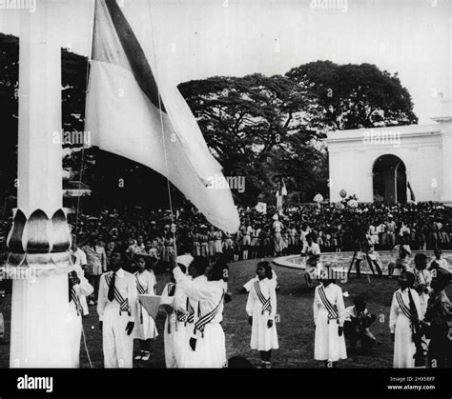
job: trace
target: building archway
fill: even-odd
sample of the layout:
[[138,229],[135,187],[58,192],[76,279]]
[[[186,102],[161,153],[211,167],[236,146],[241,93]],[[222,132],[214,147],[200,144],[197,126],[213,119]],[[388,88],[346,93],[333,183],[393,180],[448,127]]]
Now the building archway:
[[397,156],[390,154],[385,154],[376,159],[373,166],[373,195],[374,201],[383,202],[381,201],[392,203],[398,202],[403,203],[407,203],[407,185],[406,168],[404,162]]

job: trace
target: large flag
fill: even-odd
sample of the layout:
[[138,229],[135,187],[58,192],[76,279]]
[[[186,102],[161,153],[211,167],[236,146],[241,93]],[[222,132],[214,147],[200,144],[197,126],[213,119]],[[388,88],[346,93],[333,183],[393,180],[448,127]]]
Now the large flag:
[[[210,153],[206,143],[191,111],[175,85],[170,85],[162,79],[157,80],[153,72],[151,57],[146,55],[140,42],[125,15],[115,0],[96,0],[93,36],[93,45],[86,108],[86,130],[92,133],[92,145],[97,146],[106,151],[112,152],[148,166],[168,178],[206,217],[212,224],[225,231],[232,233],[237,232],[239,225],[239,217],[229,188],[214,187],[212,183],[219,177],[223,178],[221,166]],[[140,41],[145,41],[148,46],[152,46],[152,38],[143,37]]]

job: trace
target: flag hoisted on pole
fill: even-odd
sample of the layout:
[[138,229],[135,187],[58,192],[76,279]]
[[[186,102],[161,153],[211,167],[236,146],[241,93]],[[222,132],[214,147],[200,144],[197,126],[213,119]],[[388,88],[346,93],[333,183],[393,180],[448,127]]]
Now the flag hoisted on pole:
[[115,0],[96,0],[93,37],[93,45],[86,108],[86,130],[92,132],[92,144],[106,151],[112,152],[147,166],[168,178],[205,216],[210,223],[229,233],[235,233],[239,227],[239,217],[229,188],[219,189],[208,185],[218,177],[223,177],[221,165],[212,156],[191,111],[175,85],[168,84],[162,79],[157,79],[151,67],[153,61],[150,56],[145,54],[142,44],[152,45],[152,38],[138,38],[122,9]]

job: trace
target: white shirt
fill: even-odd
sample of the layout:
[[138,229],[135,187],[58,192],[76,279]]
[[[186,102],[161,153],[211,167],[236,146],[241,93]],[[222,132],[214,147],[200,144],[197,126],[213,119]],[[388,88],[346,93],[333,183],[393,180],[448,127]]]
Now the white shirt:
[[76,251],[72,251],[72,254],[74,257],[75,258],[74,263],[75,264],[81,267],[83,267],[87,265],[87,258],[85,252],[79,248],[78,247]]
[[[177,285],[187,296],[195,311],[195,322],[198,318],[207,314],[220,304],[219,310],[211,323],[218,323],[222,321],[223,305],[224,280],[212,281],[208,281],[205,275],[192,279],[191,279],[182,272],[178,266],[172,271]],[[199,305],[200,315],[198,310]]]
[[345,307],[343,299],[342,289],[337,285],[331,282],[326,288],[322,284],[316,287],[315,292],[313,307],[314,319],[314,323],[317,324],[317,318],[320,311],[328,312],[322,301],[320,298],[319,290],[322,286],[326,296],[328,300],[332,305],[336,305],[337,309],[339,325],[342,326],[344,322],[345,311]]
[[[130,312],[129,318],[131,322],[135,320],[136,303],[138,296],[135,277],[132,273],[126,272],[121,268],[116,272],[115,287],[124,299],[128,299],[129,310]],[[108,295],[109,287],[106,278],[108,276],[112,276],[113,272],[111,271],[106,273],[102,274],[100,281],[98,299],[97,309],[99,316],[99,320],[102,321],[105,308],[109,306],[117,306],[119,309],[119,303],[115,300],[109,302]]]

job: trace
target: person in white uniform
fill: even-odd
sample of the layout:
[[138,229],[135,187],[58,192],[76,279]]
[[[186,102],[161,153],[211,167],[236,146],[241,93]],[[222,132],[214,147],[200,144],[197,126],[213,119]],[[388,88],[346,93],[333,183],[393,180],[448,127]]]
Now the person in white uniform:
[[[150,350],[151,340],[158,336],[156,325],[154,320],[143,307],[138,300],[136,303],[137,308],[135,314],[135,319],[134,338],[139,340],[140,344],[140,353],[134,358],[137,360],[148,361],[150,357]],[[134,273],[138,294],[144,294],[155,295],[156,278],[154,272],[148,268],[147,259],[142,255],[136,255],[135,257],[138,270]]]
[[[398,280],[400,287],[393,295],[390,313],[389,328],[390,326],[391,339],[394,343],[394,347],[393,368],[415,368],[415,361],[414,357],[416,352],[416,347],[413,341],[413,336],[412,321],[413,317],[420,318],[420,303],[418,293],[412,288],[415,278],[414,274],[410,272],[403,272],[400,276]],[[418,313],[413,316],[414,312]]]
[[[184,363],[184,358],[185,352],[188,346],[189,339],[191,334],[190,327],[194,320],[194,312],[185,294],[181,288],[177,286],[174,279],[164,287],[161,297],[161,303],[165,309],[167,314],[164,329],[165,361],[167,368],[181,368]],[[183,273],[186,274],[189,264],[193,261],[193,257],[188,253],[177,257],[176,262]]]
[[413,270],[415,277],[415,282],[413,287],[417,292],[419,296],[420,306],[419,311],[420,319],[422,320],[426,312],[429,298],[429,295],[431,291],[432,273],[427,269],[427,256],[422,253],[417,253],[414,258],[415,267]]
[[317,237],[312,233],[307,236],[301,252],[301,256],[306,259],[305,278],[308,288],[312,288],[313,284],[313,280],[311,276],[315,274],[318,269],[321,252],[319,244],[317,242]]
[[250,345],[251,349],[259,351],[263,368],[271,368],[271,358],[272,350],[279,348],[278,338],[275,321],[275,317],[277,308],[276,289],[276,283],[273,277],[272,269],[268,261],[262,261],[258,263],[256,272],[257,276],[244,285],[245,289],[249,292],[246,306],[246,310],[251,328],[251,338]]
[[189,273],[193,278],[188,278],[177,265],[173,271],[177,286],[180,287],[187,296],[194,311],[194,321],[188,346],[186,350],[182,367],[187,368],[222,368],[226,366],[226,355],[225,336],[221,324],[223,319],[224,283],[222,279],[222,274],[223,270],[216,264],[209,268],[207,277],[205,273],[208,267],[207,259],[198,257],[193,260],[189,267]]
[[431,260],[428,266],[429,271],[430,270],[435,270],[436,268],[435,275],[438,270],[438,269],[442,269],[450,273],[452,273],[452,269],[447,260],[442,257],[442,252],[440,248],[435,248],[434,251],[434,255],[435,255],[434,259]]
[[[77,244],[76,239],[74,236],[73,238],[71,250],[72,260],[73,264],[77,266],[77,275],[85,277],[85,270],[87,266],[87,258],[85,253]],[[81,293],[80,298],[79,296],[81,306],[83,311],[83,316],[87,316],[89,314],[89,310],[87,301],[87,297]],[[90,296],[93,291],[89,294]]]
[[345,312],[342,290],[339,286],[334,283],[334,278],[332,269],[326,265],[320,279],[320,283],[315,289],[313,308],[315,331],[314,359],[324,361],[327,367],[334,367],[337,361],[347,358],[346,346],[343,331]]
[[113,251],[111,258],[111,271],[103,274],[100,283],[97,308],[103,339],[103,346],[104,362],[105,368],[133,368],[133,333],[136,308],[137,295],[136,279],[134,275],[122,269],[122,254],[117,251]]
[[80,346],[82,330],[82,319],[84,312],[82,304],[82,299],[85,298],[93,293],[94,289],[89,283],[87,279],[84,277],[84,273],[80,266],[75,264],[74,266],[73,264],[74,270],[69,273],[69,306],[70,308],[68,318],[66,319],[68,330],[68,334],[70,334],[72,338],[73,344],[71,347],[73,350],[72,354],[73,358],[72,364],[75,368],[79,367],[80,361]]

